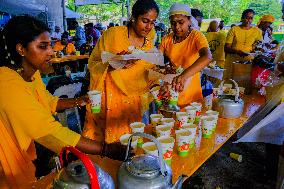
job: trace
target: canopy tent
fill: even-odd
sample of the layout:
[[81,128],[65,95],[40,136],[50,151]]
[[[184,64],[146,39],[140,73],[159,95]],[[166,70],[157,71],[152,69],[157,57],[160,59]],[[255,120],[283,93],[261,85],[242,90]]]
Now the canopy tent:
[[108,4],[115,3],[115,4],[122,3],[122,17],[124,17],[123,10],[124,5],[125,1],[126,1],[127,13],[128,19],[130,16],[130,0],[75,0],[74,1],[75,6],[92,5],[104,4]]
[[81,17],[81,15],[80,14],[65,7],[65,14],[66,18],[76,18],[76,19]]
[[87,5],[91,5],[104,4],[117,3],[121,3],[121,0],[75,0],[74,4],[77,6]]
[[0,11],[14,15],[28,14],[36,16],[37,15],[43,12],[45,12],[47,11],[47,7],[44,5],[32,3],[31,1],[27,0],[0,0]]

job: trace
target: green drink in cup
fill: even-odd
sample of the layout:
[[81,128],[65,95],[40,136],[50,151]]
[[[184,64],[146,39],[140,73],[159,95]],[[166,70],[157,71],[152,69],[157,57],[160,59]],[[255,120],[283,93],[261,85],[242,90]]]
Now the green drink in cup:
[[173,151],[174,143],[175,141],[173,137],[162,136],[162,137],[157,138],[157,139],[161,144],[163,154],[163,158],[165,162],[169,165],[171,165],[172,158],[173,156]]
[[175,131],[176,135],[176,138],[178,146],[178,155],[182,157],[184,157],[188,155],[189,153],[190,146],[190,142],[193,138],[193,134],[189,131],[185,129],[179,129],[181,130],[177,130]]
[[87,93],[91,102],[91,112],[94,113],[100,113],[101,109],[101,92],[96,90],[91,90],[93,91],[90,91]]
[[195,145],[195,141],[197,130],[197,125],[190,123],[188,123],[184,125],[182,129],[185,129],[191,132],[192,136],[189,144],[189,148],[193,148]]
[[210,116],[206,116],[202,121],[202,137],[205,138],[211,138],[213,131],[215,122],[215,118]]
[[153,95],[155,103],[158,108],[162,106],[163,102],[161,99],[160,95],[159,94],[160,86],[155,86],[157,87],[153,87],[150,91],[151,94]]
[[[130,126],[132,130],[132,133],[141,132],[139,133],[144,133],[145,125],[144,123],[140,122],[133,122],[135,123],[131,123]],[[143,138],[139,137],[138,140],[137,146],[140,147],[142,147],[143,143]]]
[[177,105],[178,103],[179,92],[175,91],[174,89],[170,89],[170,94],[171,96],[169,102],[170,105]]

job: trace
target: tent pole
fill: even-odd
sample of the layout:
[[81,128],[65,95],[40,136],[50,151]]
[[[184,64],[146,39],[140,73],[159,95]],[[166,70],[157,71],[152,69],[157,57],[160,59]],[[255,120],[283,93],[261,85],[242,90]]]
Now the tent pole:
[[130,0],[127,0],[127,6],[126,4],[127,8],[127,15],[129,21],[130,18]]
[[122,17],[124,17],[124,1],[122,1]]
[[62,0],[63,15],[63,27],[64,31],[67,31],[67,26],[66,17],[65,4],[65,0]]

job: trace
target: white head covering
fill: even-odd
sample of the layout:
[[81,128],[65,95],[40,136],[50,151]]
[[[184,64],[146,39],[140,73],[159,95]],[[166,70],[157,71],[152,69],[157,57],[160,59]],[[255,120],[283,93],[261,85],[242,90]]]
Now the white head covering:
[[191,11],[190,7],[186,4],[184,4],[176,3],[172,5],[169,12],[169,16],[175,15],[177,14],[181,14],[187,16],[191,16]]

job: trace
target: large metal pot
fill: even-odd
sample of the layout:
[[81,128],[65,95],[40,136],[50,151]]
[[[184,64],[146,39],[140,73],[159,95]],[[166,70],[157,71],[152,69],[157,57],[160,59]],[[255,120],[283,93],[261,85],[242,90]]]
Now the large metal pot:
[[[128,143],[128,147],[126,156],[126,160],[121,164],[118,174],[118,188],[121,189],[134,189],[132,188],[139,189],[181,189],[183,180],[188,177],[182,174],[177,181],[173,186],[172,181],[172,172],[170,167],[163,161],[161,144],[157,140],[157,139],[150,135],[142,133],[134,133],[129,139]],[[147,138],[153,141],[157,145],[159,157],[154,156],[150,155],[141,155],[132,157],[128,157],[129,150],[133,135],[134,136],[139,136]]]
[[61,169],[59,173],[53,182],[53,188],[56,189],[113,189],[115,188],[113,180],[110,175],[105,172],[97,165],[92,162],[87,155],[81,152],[73,147],[69,146],[62,149],[60,156],[60,162],[62,166],[68,161],[68,157],[67,152],[70,152],[76,156],[80,159],[80,161],[76,161],[68,164],[64,169]]
[[[217,111],[219,112],[219,116],[223,118],[239,118],[243,112],[244,106],[244,102],[239,96],[239,89],[238,85],[234,80],[230,79],[230,80],[235,86],[236,91],[236,95],[228,95],[220,94],[213,102],[213,110]],[[223,91],[223,89],[224,81],[221,82],[219,91]]]

